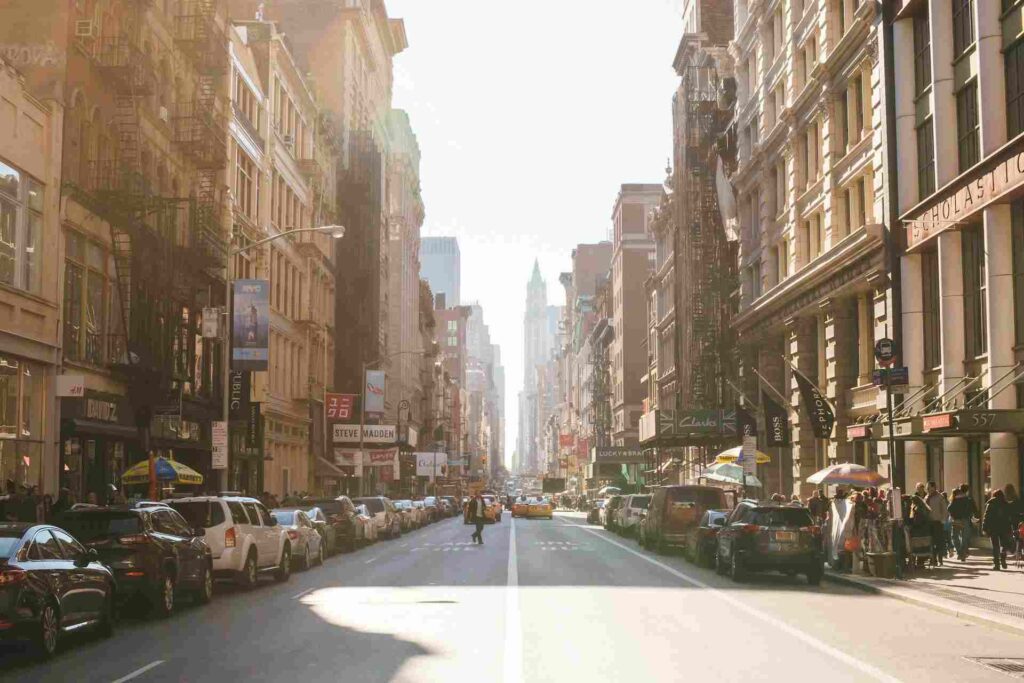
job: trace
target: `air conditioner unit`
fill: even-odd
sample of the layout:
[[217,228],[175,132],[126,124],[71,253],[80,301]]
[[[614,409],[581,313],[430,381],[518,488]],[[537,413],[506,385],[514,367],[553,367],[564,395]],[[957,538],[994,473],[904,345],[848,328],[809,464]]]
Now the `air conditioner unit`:
[[168,108],[164,106],[160,106],[158,112],[158,118],[165,123],[169,123],[169,112]]
[[94,37],[94,24],[92,20],[77,20],[75,26],[75,36],[80,38],[87,37]]

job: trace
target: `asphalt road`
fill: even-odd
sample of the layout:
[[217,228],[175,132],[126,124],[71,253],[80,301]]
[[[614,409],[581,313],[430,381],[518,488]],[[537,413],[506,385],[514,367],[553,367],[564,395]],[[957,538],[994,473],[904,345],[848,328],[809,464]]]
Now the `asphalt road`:
[[265,581],[251,593],[220,585],[214,603],[204,608],[185,608],[167,620],[126,617],[111,640],[77,636],[52,663],[37,664],[7,649],[0,652],[0,680],[53,681],[266,681],[425,682],[443,681],[631,681],[731,680],[844,681],[886,680],[1007,681],[1007,676],[968,660],[972,657],[1024,657],[1024,638],[882,597],[827,583],[811,588],[803,581],[775,575],[756,576],[739,585],[675,556],[657,556],[639,549],[635,542],[584,524],[582,515],[559,513],[554,520],[509,520],[486,528],[483,547],[470,544],[471,529],[456,518],[328,561],[324,567],[296,574],[285,585]]

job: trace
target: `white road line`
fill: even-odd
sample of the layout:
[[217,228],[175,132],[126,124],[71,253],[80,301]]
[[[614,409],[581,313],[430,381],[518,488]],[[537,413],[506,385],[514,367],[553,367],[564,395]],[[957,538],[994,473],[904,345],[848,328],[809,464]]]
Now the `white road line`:
[[365,564],[369,564],[373,562],[377,559],[378,559],[376,556],[365,561]]
[[291,597],[291,599],[296,600],[316,590],[316,588],[309,588]]
[[518,582],[518,573],[515,538],[515,522],[513,518],[510,527],[507,579],[504,659],[504,683],[522,683],[522,630]]
[[125,683],[125,682],[136,678],[146,672],[154,668],[163,664],[165,660],[156,660],[132,672],[121,678],[115,680],[111,683]]
[[783,621],[695,578],[683,573],[660,561],[614,540],[592,528],[578,524],[570,524],[594,533],[598,537],[662,569],[676,577],[696,587],[703,589],[712,595],[740,610],[794,637],[824,654],[830,656],[879,681],[898,682],[899,679],[830,645]]

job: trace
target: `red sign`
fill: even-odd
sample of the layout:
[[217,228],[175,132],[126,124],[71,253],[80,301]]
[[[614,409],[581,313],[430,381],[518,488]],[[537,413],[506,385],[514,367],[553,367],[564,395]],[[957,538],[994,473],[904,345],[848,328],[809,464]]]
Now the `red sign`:
[[951,428],[953,425],[953,413],[938,414],[925,416],[922,419],[922,431],[928,431],[934,429],[940,429]]
[[354,407],[357,395],[351,394],[326,394],[326,408],[327,420],[348,420],[352,419],[354,412]]
[[589,444],[589,438],[581,438],[577,440],[576,447],[576,454],[578,458],[588,458],[590,453]]
[[565,447],[570,448],[574,446],[575,442],[574,435],[570,434],[560,434],[559,439],[559,443],[560,447]]
[[369,453],[371,463],[392,463],[395,461],[397,454],[397,449],[386,449],[384,450],[376,450],[368,451]]
[[859,425],[855,426],[847,426],[847,439],[867,438],[868,434],[868,426],[864,425]]

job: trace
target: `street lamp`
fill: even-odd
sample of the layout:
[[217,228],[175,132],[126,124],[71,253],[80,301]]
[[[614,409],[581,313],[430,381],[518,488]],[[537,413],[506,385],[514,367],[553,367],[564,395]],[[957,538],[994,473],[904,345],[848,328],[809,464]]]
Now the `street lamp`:
[[[328,225],[308,228],[291,228],[249,244],[229,249],[226,266],[225,289],[225,333],[223,367],[223,392],[222,407],[226,430],[230,433],[229,427],[231,360],[231,333],[232,323],[231,310],[234,261],[236,256],[247,251],[284,237],[304,233],[326,233],[336,240],[342,238],[345,233],[345,227],[340,225]],[[229,459],[220,477],[221,490],[229,489],[230,447],[228,453]]]

